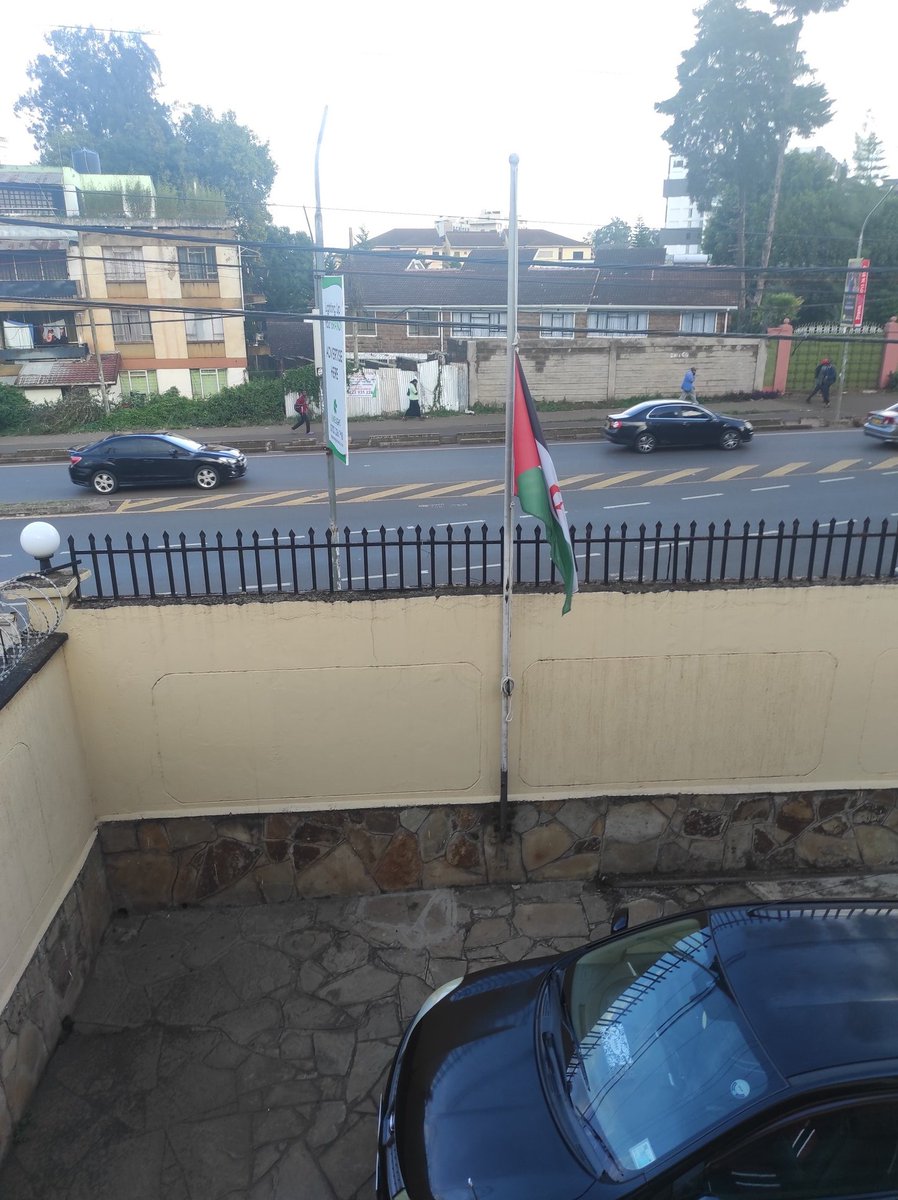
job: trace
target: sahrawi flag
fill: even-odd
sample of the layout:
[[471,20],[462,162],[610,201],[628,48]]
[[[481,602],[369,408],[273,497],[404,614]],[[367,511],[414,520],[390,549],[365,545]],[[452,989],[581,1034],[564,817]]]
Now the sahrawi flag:
[[545,442],[531,394],[525,379],[518,355],[515,353],[514,428],[513,442],[515,490],[523,510],[542,523],[550,546],[551,556],[564,582],[566,595],[563,614],[570,610],[572,594],[577,590],[576,566],[565,509],[556,471]]

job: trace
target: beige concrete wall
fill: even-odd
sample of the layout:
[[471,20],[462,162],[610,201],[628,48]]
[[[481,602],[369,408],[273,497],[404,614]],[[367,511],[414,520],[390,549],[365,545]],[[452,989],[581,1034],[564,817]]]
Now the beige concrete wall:
[[[537,402],[601,403],[611,399],[623,403],[638,396],[678,396],[683,375],[688,364],[697,367],[698,398],[710,401],[715,396],[762,387],[767,345],[762,339],[715,339],[653,338],[591,339],[583,342],[523,344],[520,353],[528,383]],[[496,341],[469,342],[471,402],[492,406],[504,406],[506,389],[504,344]]]
[[[70,668],[98,819],[234,810],[255,811],[493,800],[498,786],[499,598],[422,596],[332,603],[305,600],[239,604],[77,608],[68,614]],[[849,587],[763,588],[626,594],[612,591],[579,594],[569,617],[560,618],[560,596],[521,595],[514,598],[514,718],[511,726],[510,791],[518,799],[671,793],[732,793],[896,786],[898,776],[890,699],[898,686],[898,632],[893,623],[895,587],[881,584]]]
[[77,876],[94,841],[94,821],[80,738],[76,724],[64,652],[60,650],[0,709],[0,1007],[2,1011],[49,924]]

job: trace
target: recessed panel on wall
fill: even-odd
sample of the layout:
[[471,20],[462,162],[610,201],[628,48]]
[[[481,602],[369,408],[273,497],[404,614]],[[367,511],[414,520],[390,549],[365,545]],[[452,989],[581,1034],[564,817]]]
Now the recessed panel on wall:
[[891,649],[883,652],[876,660],[871,679],[860,752],[860,765],[866,771],[879,774],[896,775],[898,771],[898,743],[895,732],[896,701],[898,701],[898,650]]
[[796,777],[809,774],[820,763],[836,662],[827,652],[772,652],[537,661],[526,669],[520,686],[519,772],[523,783],[535,787],[635,786],[679,781],[712,782],[733,779]]
[[[14,947],[53,880],[52,855],[35,778],[36,774],[30,748],[22,743],[16,743],[0,761],[0,856],[0,947]],[[3,982],[3,962],[0,962],[0,982]]]
[[165,675],[153,687],[153,708],[164,787],[181,804],[287,800],[315,797],[394,796],[426,794],[438,790],[456,793],[474,788],[481,776],[481,674],[472,664],[218,672]]

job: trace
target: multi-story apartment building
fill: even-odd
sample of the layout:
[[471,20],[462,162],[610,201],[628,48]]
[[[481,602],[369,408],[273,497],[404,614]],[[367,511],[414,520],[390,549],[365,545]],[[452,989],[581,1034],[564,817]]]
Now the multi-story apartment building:
[[665,249],[669,262],[701,255],[703,233],[710,214],[701,208],[689,194],[686,162],[684,158],[675,155],[670,157],[667,178],[664,183],[665,211],[665,224],[660,233],[660,243]]
[[[418,260],[416,264],[419,268],[434,269],[455,265],[446,260],[467,258],[474,252],[492,251],[500,255],[506,248],[506,224],[496,212],[485,212],[476,218],[453,220],[442,218],[429,227],[395,228],[366,240],[365,249],[377,251],[441,256],[432,261]],[[548,262],[590,261],[593,255],[590,242],[539,228],[530,229],[522,222],[518,236],[521,250],[531,250],[535,259]]]
[[99,388],[98,354],[108,392],[113,398],[174,388],[186,396],[207,397],[246,378],[247,357],[244,332],[241,266],[235,231],[219,196],[198,192],[187,197],[157,186],[150,177],[82,173],[71,168],[0,167],[0,382],[15,384],[36,401],[58,400],[71,385]]

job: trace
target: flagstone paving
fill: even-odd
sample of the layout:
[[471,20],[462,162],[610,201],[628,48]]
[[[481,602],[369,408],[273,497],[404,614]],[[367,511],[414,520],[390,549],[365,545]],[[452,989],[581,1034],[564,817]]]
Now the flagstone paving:
[[269,906],[175,910],[113,919],[75,1017],[74,1027],[55,1052],[0,1175],[2,1200],[372,1200],[375,1127],[379,1094],[402,1029],[432,989],[468,970],[550,954],[606,933],[612,908],[622,900],[630,904],[631,925],[696,904],[783,898],[894,898],[898,876],[879,876],[627,888],[612,894],[576,882],[528,884],[343,898],[299,900]]

